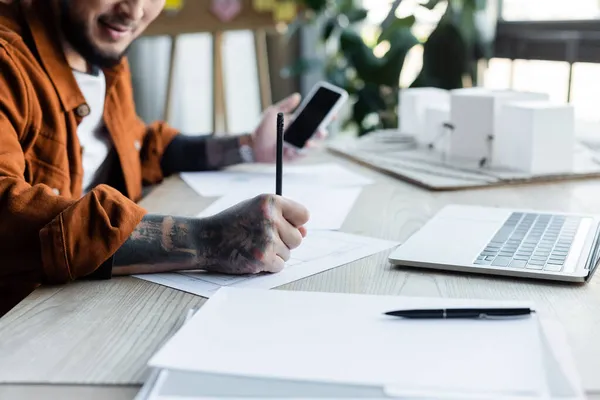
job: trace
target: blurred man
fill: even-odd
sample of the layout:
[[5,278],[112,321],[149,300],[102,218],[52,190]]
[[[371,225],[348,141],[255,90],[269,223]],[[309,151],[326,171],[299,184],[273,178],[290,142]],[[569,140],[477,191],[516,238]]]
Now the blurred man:
[[162,11],[165,0],[0,0],[0,316],[40,284],[60,284],[79,279],[107,279],[114,275],[149,273],[189,269],[200,269],[235,274],[281,271],[292,249],[299,246],[304,236],[308,213],[304,207],[289,200],[271,195],[259,196],[210,218],[195,219],[149,214],[135,203],[141,198],[143,184],[158,184],[167,175],[184,171],[212,170],[243,162],[273,162],[275,157],[277,112],[289,113],[299,104],[299,95],[292,96],[266,110],[262,121],[253,133],[239,137],[186,136],[162,122],[146,126],[135,114],[130,73],[124,54],[131,44]]

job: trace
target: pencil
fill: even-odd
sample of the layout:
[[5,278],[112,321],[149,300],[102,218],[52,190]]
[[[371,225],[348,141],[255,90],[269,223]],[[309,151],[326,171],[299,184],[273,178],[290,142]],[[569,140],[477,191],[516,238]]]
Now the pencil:
[[277,138],[276,171],[276,195],[282,196],[282,186],[283,152],[283,138],[284,124],[283,113],[277,113]]

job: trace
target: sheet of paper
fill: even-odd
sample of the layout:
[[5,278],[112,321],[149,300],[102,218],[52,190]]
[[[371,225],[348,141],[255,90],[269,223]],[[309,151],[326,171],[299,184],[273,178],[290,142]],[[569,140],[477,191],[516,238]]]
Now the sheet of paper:
[[[190,173],[182,173],[181,177],[192,189],[202,196],[213,197],[218,197],[231,192],[252,192],[256,195],[263,193],[273,193],[275,189],[275,165],[256,164],[240,166],[221,171]],[[322,163],[324,164],[284,166],[283,175],[283,182],[284,194],[287,187],[298,186],[315,186],[338,187],[364,186],[373,183],[372,179],[367,178],[335,163]]]
[[270,289],[279,286],[325,271],[391,248],[397,246],[399,243],[333,231],[310,231],[300,246],[292,251],[291,258],[281,272],[273,274],[245,275],[244,276],[234,275],[214,274],[201,271],[189,271],[173,273],[139,275],[135,277],[204,297],[210,297],[220,288],[226,286]]
[[528,396],[544,394],[547,390],[537,316],[502,320],[405,320],[383,315],[385,311],[407,308],[444,307],[513,306],[517,303],[449,299],[359,295],[332,293],[254,290],[227,287],[218,291],[200,310],[150,361],[151,366],[221,376],[336,383],[358,386],[381,386],[392,396],[411,397],[409,393],[439,392],[445,396],[455,393],[460,398],[485,398],[471,395],[498,393]]
[[582,400],[587,399],[582,385],[582,381],[577,370],[575,360],[569,348],[567,335],[564,329],[556,319],[545,317],[540,318],[542,334],[542,343],[544,346],[544,361],[546,368],[546,377],[552,397],[563,400]]
[[[219,399],[238,400],[269,397],[288,398],[293,397],[298,400],[302,398],[311,399],[322,398],[324,394],[335,394],[335,398],[347,400],[381,400],[388,398],[381,389],[375,388],[358,391],[352,387],[333,387],[328,384],[310,384],[306,382],[280,381],[275,386],[271,380],[265,380],[263,385],[259,385],[254,379],[250,385],[248,378],[241,378],[234,384],[224,384],[224,380],[231,381],[226,377],[191,372],[168,370],[159,370],[166,375],[163,382],[147,381],[139,393],[153,391],[153,395],[148,397],[140,395],[135,400],[178,400],[189,399],[200,400]],[[546,376],[550,391],[548,400],[584,400],[586,397],[564,329],[556,319],[545,316],[540,318],[540,334],[544,355]],[[441,400],[440,394],[423,396],[429,399]]]
[[[323,188],[316,186],[288,186],[283,187],[283,196],[299,203],[306,207],[310,213],[310,219],[305,228],[314,230],[319,229],[332,230],[336,230],[341,228],[347,216],[352,209],[362,190],[362,187],[353,187]],[[239,191],[232,192],[216,200],[201,213],[197,217],[205,217],[213,215],[257,195],[254,190]]]

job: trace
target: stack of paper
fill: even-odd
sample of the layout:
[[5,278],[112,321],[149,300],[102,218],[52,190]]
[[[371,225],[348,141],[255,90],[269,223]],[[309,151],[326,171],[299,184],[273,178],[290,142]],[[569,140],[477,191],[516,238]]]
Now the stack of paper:
[[160,372],[157,382],[150,382],[149,399],[252,398],[328,398],[481,399],[584,399],[583,393],[567,347],[560,337],[543,329],[538,316],[500,320],[406,320],[382,315],[387,311],[408,308],[486,307],[531,306],[517,303],[341,294],[222,288],[198,312],[148,363]]
[[[283,173],[283,196],[291,199],[305,206],[309,210],[311,217],[306,229],[321,229],[336,230],[340,228],[360,194],[364,185],[372,184],[371,180],[353,172],[335,163],[286,166]],[[256,164],[214,172],[182,173],[181,177],[189,186],[202,196],[215,197],[221,197],[199,215],[202,217],[209,216],[222,211],[238,203],[263,193],[274,193],[275,187],[275,165]]]

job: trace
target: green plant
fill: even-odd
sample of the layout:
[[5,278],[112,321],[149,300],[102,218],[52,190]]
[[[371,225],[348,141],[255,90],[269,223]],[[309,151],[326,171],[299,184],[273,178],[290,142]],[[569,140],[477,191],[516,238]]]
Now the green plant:
[[[289,76],[305,73],[318,68],[322,69],[328,81],[345,89],[351,94],[353,103],[351,118],[347,122],[356,126],[360,135],[378,129],[397,128],[398,121],[399,80],[407,53],[417,44],[423,43],[423,67],[411,87],[435,87],[450,89],[463,87],[463,78],[468,75],[476,83],[476,61],[490,56],[490,44],[485,42],[476,21],[477,12],[485,8],[487,0],[430,0],[421,6],[431,9],[443,3],[447,4],[445,13],[431,34],[422,42],[413,35],[412,29],[416,19],[413,15],[399,19],[394,15],[402,0],[395,0],[389,13],[379,28],[376,37],[366,38],[361,34],[361,24],[367,16],[367,11],[358,6],[354,0],[297,0],[314,12],[315,20],[323,21],[321,37],[325,47],[331,50],[325,60],[315,59],[304,59],[282,71]],[[374,52],[375,48],[383,44],[388,48],[384,55],[379,57]]]
[[432,9],[440,3],[447,3],[446,11],[431,34],[423,45],[423,68],[411,87],[432,86],[450,90],[463,87],[463,77],[468,76],[471,80],[473,85],[477,85],[477,60],[491,58],[491,42],[485,39],[481,31],[481,27],[476,24],[476,16],[478,12],[482,12],[487,7],[487,0],[431,0],[423,6]]

